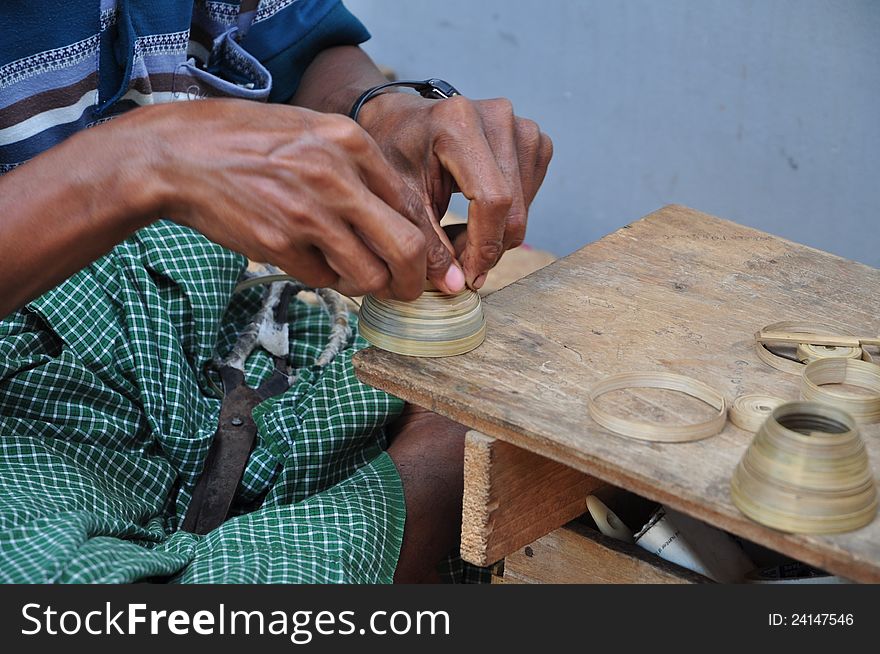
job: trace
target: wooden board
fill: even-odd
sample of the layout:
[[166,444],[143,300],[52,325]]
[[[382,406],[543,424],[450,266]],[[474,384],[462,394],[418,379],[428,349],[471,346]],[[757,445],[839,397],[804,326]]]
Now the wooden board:
[[481,566],[487,566],[501,559],[511,552],[578,517],[586,511],[585,497],[605,483],[581,472],[509,444],[472,431],[467,434],[465,450],[465,480],[462,523],[461,554],[464,559]]
[[708,578],[664,560],[643,550],[637,546],[617,541],[578,523],[573,523],[548,534],[527,546],[521,548],[506,558],[502,580],[506,584],[591,584],[612,583],[635,584],[678,584],[713,583]]
[[[798,397],[797,378],[767,367],[755,355],[752,336],[762,325],[781,320],[843,321],[854,333],[880,333],[880,271],[679,206],[671,205],[487,297],[484,306],[490,330],[485,344],[467,355],[437,360],[408,358],[370,349],[358,353],[354,364],[361,380],[463,423],[469,427],[583,471],[813,565],[853,579],[880,582],[880,519],[856,532],[829,537],[782,534],[750,521],[731,504],[729,478],[753,435],[728,425],[720,435],[696,443],[664,445],[638,442],[606,432],[590,420],[584,395],[593,382],[613,372],[666,370],[696,377],[724,392],[730,401],[739,394],[762,393],[793,399]],[[681,413],[694,420],[693,400],[680,401],[663,396],[619,392],[608,398],[624,413],[663,420]],[[875,472],[880,464],[880,425],[862,429]]]

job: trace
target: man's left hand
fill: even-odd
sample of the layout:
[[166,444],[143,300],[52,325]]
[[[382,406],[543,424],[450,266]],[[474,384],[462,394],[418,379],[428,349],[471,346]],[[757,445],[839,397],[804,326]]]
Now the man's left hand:
[[[509,99],[472,100],[459,96],[444,100],[432,100],[405,93],[391,92],[375,97],[363,107],[359,121],[379,145],[386,157],[423,201],[427,211],[435,218],[435,229],[446,239],[438,223],[448,207],[451,194],[459,189],[470,202],[467,228],[453,236],[451,245],[463,266],[467,285],[478,290],[485,281],[487,272],[497,263],[504,251],[519,246],[525,237],[529,207],[544,179],[553,153],[552,141],[534,121],[516,116]],[[428,276],[446,271],[433,271],[429,252]]]

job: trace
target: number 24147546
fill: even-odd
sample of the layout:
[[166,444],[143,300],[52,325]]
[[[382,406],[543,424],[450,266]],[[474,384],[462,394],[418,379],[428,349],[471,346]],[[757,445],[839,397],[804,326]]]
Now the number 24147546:
[[850,613],[793,613],[789,615],[785,615],[778,613],[770,613],[768,616],[768,625],[773,626],[851,626],[854,624],[854,615]]

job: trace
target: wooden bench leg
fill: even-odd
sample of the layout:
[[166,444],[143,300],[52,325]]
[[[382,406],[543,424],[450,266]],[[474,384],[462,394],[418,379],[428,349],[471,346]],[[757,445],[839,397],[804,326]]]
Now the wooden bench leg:
[[474,431],[469,431],[466,438],[464,472],[464,487],[461,555],[465,560],[486,567],[586,512],[585,497],[604,484],[598,480],[566,466]]

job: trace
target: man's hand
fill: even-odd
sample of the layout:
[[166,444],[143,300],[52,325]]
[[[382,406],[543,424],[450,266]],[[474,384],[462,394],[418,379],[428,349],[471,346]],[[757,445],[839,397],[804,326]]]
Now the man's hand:
[[[463,266],[468,286],[479,289],[485,281],[487,272],[497,263],[504,251],[519,246],[524,240],[529,207],[544,179],[553,151],[552,141],[533,121],[516,116],[510,102],[505,99],[473,101],[460,96],[444,100],[429,100],[410,94],[392,92],[375,97],[362,108],[360,122],[376,141],[386,156],[432,216],[435,229],[439,232],[439,220],[444,215],[452,192],[458,188],[470,202],[467,229],[453,236],[453,247]],[[443,254],[433,250],[429,252],[428,271],[436,271],[447,265],[443,256],[432,259],[431,254]]]
[[309,285],[334,288],[347,295],[373,294],[400,299],[415,299],[423,290],[429,252],[433,282],[441,289],[453,293],[464,288],[464,278],[432,226],[432,220],[423,203],[386,159],[370,135],[347,117],[281,105],[267,105],[235,100],[207,100],[143,109],[131,117],[131,127],[156,143],[166,144],[161,154],[160,173],[171,193],[162,213],[201,232],[216,242],[261,261],[273,263]]

